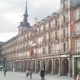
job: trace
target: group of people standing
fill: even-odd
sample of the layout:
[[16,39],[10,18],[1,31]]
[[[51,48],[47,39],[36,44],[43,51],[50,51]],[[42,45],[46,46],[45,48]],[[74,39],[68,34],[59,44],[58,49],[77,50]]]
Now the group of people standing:
[[[42,70],[41,69],[40,74],[41,80],[45,80],[45,71],[43,67]],[[32,70],[26,70],[26,76],[27,78],[30,74],[30,80],[32,80]]]

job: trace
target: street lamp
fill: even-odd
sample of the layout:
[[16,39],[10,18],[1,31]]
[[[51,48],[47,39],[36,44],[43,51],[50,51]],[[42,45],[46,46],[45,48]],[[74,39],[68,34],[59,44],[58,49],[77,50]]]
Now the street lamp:
[[6,59],[4,55],[3,67],[5,68],[5,63]]

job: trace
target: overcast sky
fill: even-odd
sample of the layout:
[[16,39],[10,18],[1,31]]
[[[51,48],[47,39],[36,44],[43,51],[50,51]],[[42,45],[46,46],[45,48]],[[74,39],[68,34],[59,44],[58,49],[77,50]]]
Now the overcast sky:
[[[26,6],[25,2],[26,0],[0,0],[0,41],[6,41],[13,37],[17,35],[18,31],[17,27],[18,27],[21,21],[23,21],[23,15],[25,11],[25,4]],[[28,3],[28,21],[31,25],[31,26],[35,23],[34,18],[37,17],[39,22],[41,20],[43,19],[54,12],[58,10],[59,10],[60,6],[60,0],[27,0]]]

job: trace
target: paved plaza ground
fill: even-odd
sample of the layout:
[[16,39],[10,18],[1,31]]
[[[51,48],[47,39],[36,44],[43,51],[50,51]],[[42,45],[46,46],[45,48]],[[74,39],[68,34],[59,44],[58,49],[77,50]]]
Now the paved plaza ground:
[[[29,76],[28,79],[27,78],[25,75],[25,73],[17,72],[7,72],[6,76],[4,76],[3,72],[0,71],[0,80],[26,80],[30,80]],[[75,80],[71,77],[63,76],[52,75],[49,75],[47,74],[45,78],[45,80]],[[36,75],[34,72],[32,80],[41,80],[40,77],[40,75],[36,73]]]

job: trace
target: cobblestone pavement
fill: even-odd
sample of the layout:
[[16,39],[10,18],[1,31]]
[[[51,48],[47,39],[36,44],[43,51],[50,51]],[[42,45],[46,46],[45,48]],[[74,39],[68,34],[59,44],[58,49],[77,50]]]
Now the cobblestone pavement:
[[[25,75],[25,73],[17,72],[7,72],[5,77],[4,74],[4,73],[0,71],[0,80],[30,80],[29,76],[28,79]],[[52,75],[48,75],[48,74],[45,76],[45,80],[75,80],[71,77],[63,76]],[[35,73],[31,76],[33,76],[32,79],[33,80],[41,80],[40,77],[40,75],[36,73],[35,75]]]

